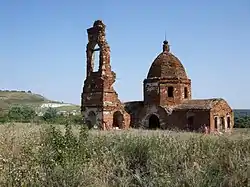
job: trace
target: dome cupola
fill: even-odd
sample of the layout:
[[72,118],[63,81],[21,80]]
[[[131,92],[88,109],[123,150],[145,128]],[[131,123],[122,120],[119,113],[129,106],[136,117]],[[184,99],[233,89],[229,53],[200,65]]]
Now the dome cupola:
[[149,70],[147,77],[148,79],[151,78],[157,78],[176,79],[187,79],[187,75],[184,67],[178,58],[171,53],[170,52],[170,46],[168,42],[168,41],[165,40],[163,43],[163,52],[159,54],[153,62]]
[[170,51],[170,47],[169,42],[165,40],[162,47],[163,51],[159,54],[153,62],[149,70],[147,77],[144,81],[144,103],[146,104],[153,105],[151,104],[158,105],[169,106],[179,104],[184,100],[191,99],[191,81],[188,77],[184,67],[179,59],[174,55]]

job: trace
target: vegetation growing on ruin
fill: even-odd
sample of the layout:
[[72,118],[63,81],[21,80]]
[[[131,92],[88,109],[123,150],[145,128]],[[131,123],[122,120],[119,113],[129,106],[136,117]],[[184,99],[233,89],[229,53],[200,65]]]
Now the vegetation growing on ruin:
[[110,132],[96,131],[88,131],[83,126],[79,127],[66,125],[64,129],[59,125],[55,126],[27,124],[8,124],[0,125],[0,186],[89,186],[93,187],[116,186],[212,186],[247,186],[248,178],[247,170],[250,163],[250,155],[249,132],[234,134],[231,136],[215,136],[186,133],[178,133],[166,131],[144,131],[134,130]]

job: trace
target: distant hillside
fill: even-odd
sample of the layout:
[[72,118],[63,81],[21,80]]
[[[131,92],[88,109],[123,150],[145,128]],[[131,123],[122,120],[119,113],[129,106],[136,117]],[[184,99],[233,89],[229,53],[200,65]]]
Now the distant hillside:
[[24,91],[16,91],[0,90],[0,110],[7,111],[8,111],[9,108],[16,105],[25,105],[29,106],[33,108],[37,111],[44,111],[46,108],[51,107],[55,107],[61,110],[60,108],[62,108],[64,110],[69,111],[74,110],[79,108],[80,110],[80,107],[76,105],[63,103],[61,102],[50,100],[39,94],[36,94],[29,91],[28,92]]

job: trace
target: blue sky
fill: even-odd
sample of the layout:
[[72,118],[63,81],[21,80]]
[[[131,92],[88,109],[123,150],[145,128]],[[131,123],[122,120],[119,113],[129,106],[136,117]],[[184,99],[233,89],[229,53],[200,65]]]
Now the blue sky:
[[0,89],[9,89],[28,90],[42,94],[50,99],[79,104],[84,78],[85,80],[86,64],[85,53],[87,41],[86,29],[90,27],[96,19],[102,19],[107,26],[107,39],[111,49],[111,65],[118,78],[114,86],[122,101],[142,99],[142,81],[146,76],[152,62],[162,50],[162,43],[166,30],[166,36],[171,46],[171,50],[182,62],[189,76],[192,80],[192,98],[224,97],[233,108],[250,108],[249,84],[250,78],[250,0],[233,0],[229,1],[223,0],[218,1],[214,0],[206,1],[194,0],[186,1],[182,0],[170,1],[166,0],[150,1],[129,1],[105,0],[96,1],[74,0],[69,1],[63,0],[0,0],[0,36],[1,40],[0,51]]

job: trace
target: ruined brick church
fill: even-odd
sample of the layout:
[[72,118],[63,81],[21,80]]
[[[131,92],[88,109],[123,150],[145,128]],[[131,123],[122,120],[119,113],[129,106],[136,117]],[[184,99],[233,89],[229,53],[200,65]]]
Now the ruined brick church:
[[[196,131],[205,125],[210,128],[210,132],[219,131],[230,131],[233,127],[233,112],[231,108],[225,100],[221,98],[201,99],[192,99],[191,91],[191,81],[187,75],[184,67],[178,58],[170,52],[170,47],[167,41],[164,41],[162,51],[153,62],[146,77],[143,82],[144,92],[144,96],[143,101],[137,101],[122,103],[119,99],[117,94],[113,87],[117,75],[112,71],[110,63],[110,48],[106,39],[105,26],[101,20],[96,20],[91,28],[87,29],[88,37],[88,43],[86,49],[87,63],[87,68],[86,77],[81,98],[81,111],[86,124],[91,128],[97,128],[105,130],[116,128],[122,129],[133,128],[156,129],[178,129],[182,130],[186,129]],[[94,72],[94,55],[95,51],[99,51],[99,63],[98,70]]]

